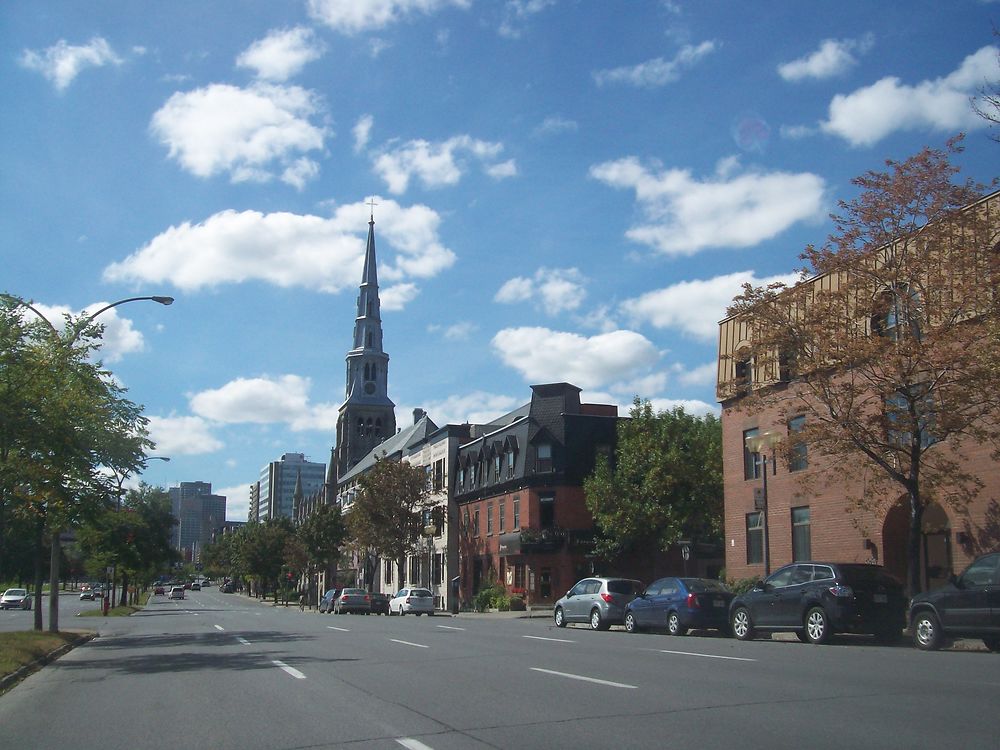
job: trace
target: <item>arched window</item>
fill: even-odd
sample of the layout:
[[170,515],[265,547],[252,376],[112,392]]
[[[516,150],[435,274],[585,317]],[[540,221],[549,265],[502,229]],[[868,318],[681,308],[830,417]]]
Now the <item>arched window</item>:
[[365,381],[367,381],[371,380],[370,371],[370,365],[366,363],[364,369],[364,377]]
[[363,435],[364,429],[364,422],[363,418],[359,417],[357,421],[357,432],[358,436]]
[[898,283],[892,288],[881,291],[876,297],[873,303],[873,312],[871,318],[871,329],[877,335],[896,341],[909,336],[919,339],[921,335],[922,300],[918,289],[906,283]]
[[370,348],[372,345],[372,334],[369,330],[366,334],[366,347]]
[[382,428],[382,423],[380,418],[375,419],[375,435],[380,437]]

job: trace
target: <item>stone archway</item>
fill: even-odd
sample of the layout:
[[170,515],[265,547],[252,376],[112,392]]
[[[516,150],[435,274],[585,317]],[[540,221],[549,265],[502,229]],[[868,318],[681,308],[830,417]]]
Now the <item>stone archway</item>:
[[883,523],[882,534],[882,544],[883,558],[882,563],[888,572],[903,582],[908,581],[908,564],[907,543],[909,531],[909,508],[906,496],[902,495],[888,511]]
[[922,578],[925,589],[931,589],[946,584],[952,571],[951,528],[950,520],[945,510],[938,503],[932,503],[923,511],[921,549],[923,567]]

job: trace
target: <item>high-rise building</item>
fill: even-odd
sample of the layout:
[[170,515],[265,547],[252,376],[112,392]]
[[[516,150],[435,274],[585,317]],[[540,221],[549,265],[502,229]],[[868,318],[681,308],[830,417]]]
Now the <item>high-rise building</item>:
[[324,483],[327,466],[323,463],[307,461],[305,455],[300,453],[286,453],[277,461],[271,462],[262,468],[258,485],[256,506],[257,510],[256,520],[261,521],[284,516],[291,518],[293,514],[293,500],[297,480],[301,478],[302,491],[307,496],[319,491]]
[[198,482],[181,482],[178,486],[169,488],[168,493],[171,500],[172,512],[178,523],[173,532],[172,546],[180,551],[185,561],[197,562],[201,552],[207,544],[211,543],[213,530],[225,523],[227,497],[213,494],[211,483],[196,481]]

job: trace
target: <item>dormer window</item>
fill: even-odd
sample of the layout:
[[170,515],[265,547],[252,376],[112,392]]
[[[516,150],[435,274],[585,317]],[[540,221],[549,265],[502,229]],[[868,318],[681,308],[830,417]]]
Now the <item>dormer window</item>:
[[553,470],[552,451],[552,444],[547,443],[539,443],[536,447],[536,472],[550,472]]

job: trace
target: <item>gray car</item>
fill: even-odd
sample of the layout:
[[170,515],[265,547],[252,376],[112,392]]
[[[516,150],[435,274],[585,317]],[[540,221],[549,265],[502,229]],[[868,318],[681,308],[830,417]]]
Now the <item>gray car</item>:
[[593,630],[605,630],[613,624],[623,624],[626,605],[636,597],[644,588],[643,584],[638,580],[614,577],[590,577],[580,581],[563,597],[556,602],[554,610],[554,621],[557,627],[564,627],[571,622],[588,623]]

